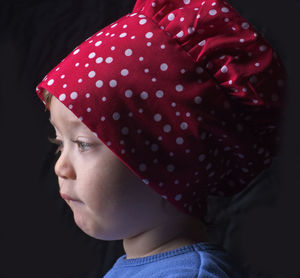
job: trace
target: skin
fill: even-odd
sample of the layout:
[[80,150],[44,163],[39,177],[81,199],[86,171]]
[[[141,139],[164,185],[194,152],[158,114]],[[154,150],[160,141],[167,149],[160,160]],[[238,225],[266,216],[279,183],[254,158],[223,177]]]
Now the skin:
[[[78,201],[66,201],[73,213],[74,220],[82,231],[94,238],[102,240],[118,240],[123,239],[123,245],[126,255],[126,259],[139,258],[175,249],[185,245],[202,241],[209,241],[204,224],[198,219],[181,212],[163,198],[155,191],[145,184],[118,159],[116,155],[97,138],[79,119],[56,98],[52,96],[50,108],[50,117],[56,132],[56,139],[62,141],[60,148],[61,153],[54,167],[58,180],[60,192],[68,195]],[[89,147],[72,142],[71,140],[78,140],[91,144]]]

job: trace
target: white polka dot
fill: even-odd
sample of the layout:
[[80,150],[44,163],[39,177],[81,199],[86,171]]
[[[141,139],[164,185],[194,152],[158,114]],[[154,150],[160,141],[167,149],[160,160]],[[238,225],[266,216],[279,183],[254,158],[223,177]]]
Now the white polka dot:
[[167,133],[171,131],[171,126],[167,124],[165,126],[164,124],[163,131]]
[[71,100],[72,99],[76,99],[78,97],[78,93],[76,92],[72,92],[70,95]]
[[132,54],[132,50],[131,49],[127,49],[126,51],[125,49],[125,55],[127,56],[131,56]]
[[97,88],[101,88],[103,85],[103,81],[102,80],[98,80],[96,83],[96,86]]
[[168,69],[168,65],[165,63],[164,63],[160,65],[160,69],[163,71],[166,71]]
[[114,60],[113,59],[112,57],[107,57],[105,61],[107,62],[105,63],[110,63]]
[[156,93],[156,95],[158,98],[162,98],[164,94],[162,90],[158,90]]
[[148,185],[149,184],[149,180],[147,179],[143,179],[142,181],[146,184]]
[[78,53],[80,50],[78,49],[73,52],[74,55]]
[[153,152],[158,151],[159,148],[157,144],[152,144],[151,147],[151,149]]
[[64,79],[65,77],[64,73],[62,76],[61,74],[61,79]]
[[87,109],[87,112],[90,112],[92,110],[89,106]]
[[71,103],[68,107],[70,108],[68,109],[72,109],[73,107],[73,105]]
[[78,78],[78,83],[83,83],[81,82],[83,81],[81,77],[79,80]]
[[120,116],[121,115],[117,112],[114,112],[112,116],[114,120],[119,120]]
[[95,46],[98,46],[102,44],[102,41],[99,41],[95,43]]
[[122,134],[124,135],[128,135],[129,131],[128,127],[123,127],[121,130]]
[[88,57],[91,59],[95,57],[96,55],[96,53],[95,52],[91,52]]
[[151,42],[147,42],[147,46],[151,46]]
[[143,72],[148,73],[149,71],[149,69],[147,68],[143,70],[145,71]]
[[141,19],[139,22],[140,25],[144,25],[147,21],[146,19]]
[[152,38],[153,34],[152,32],[147,32],[145,35],[145,37],[149,39]]
[[80,63],[76,63],[75,66],[78,67]]
[[48,81],[47,85],[51,86],[54,82],[54,79],[52,79]]
[[208,170],[212,167],[212,163],[210,162],[209,162],[206,167],[206,170]]
[[102,57],[98,57],[96,60],[97,65],[98,64],[102,63],[103,59]]
[[204,46],[206,42],[206,40],[202,40],[202,41],[198,43],[200,47],[201,46]]
[[128,33],[121,33],[119,37],[122,38],[128,35],[126,34]]
[[226,7],[222,7],[221,11],[224,13],[228,13],[229,11],[230,10]]
[[247,22],[243,22],[241,26],[242,26],[243,29],[248,29],[249,28],[249,24]]
[[228,71],[228,69],[226,65],[224,65],[221,69],[222,74],[223,73],[227,73]]
[[163,43],[161,46],[161,49],[165,49],[165,45]]
[[261,45],[259,48],[260,51],[262,52],[266,50],[268,48],[264,45]]
[[206,157],[205,154],[200,154],[202,155],[199,155],[198,159],[200,159],[198,160],[202,162],[205,158]]
[[179,38],[183,37],[184,33],[185,32],[181,31],[179,32],[175,35]]
[[64,101],[66,97],[66,95],[65,94],[61,94],[59,97],[60,102],[61,101]]
[[199,66],[200,67],[196,67],[196,71],[199,75],[200,74],[204,72],[203,68]]
[[240,40],[241,44],[242,43],[245,41],[242,37]]
[[175,197],[175,200],[178,201],[182,199],[182,195],[181,194],[177,194]]
[[112,46],[111,49],[113,52],[115,50],[115,46]]
[[106,96],[102,97],[102,101],[104,102],[108,99],[105,97]]
[[[114,24],[110,27],[113,28],[117,25],[119,24],[117,23]],[[101,31],[101,33],[102,33],[102,32]]]
[[157,79],[156,78],[152,78],[152,82],[156,82]]
[[173,13],[170,13],[168,16],[168,20],[170,21],[174,20],[175,16]]
[[190,5],[190,0],[183,0],[184,4],[188,5],[189,3]]
[[202,100],[203,99],[199,96],[197,96],[194,98],[194,102],[197,104],[200,104]]
[[260,63],[255,63],[254,65],[257,67],[261,66],[260,65]]
[[209,12],[210,15],[212,16],[217,14],[217,11],[215,9],[211,9]]
[[92,72],[89,72],[88,76],[91,78],[95,77],[96,73],[95,71],[90,71]]
[[188,33],[191,34],[195,31],[195,28],[193,27],[188,27]]
[[173,172],[175,168],[174,165],[170,164],[168,166],[167,164],[167,169],[169,172]]
[[110,87],[116,87],[117,85],[117,81],[115,80],[111,80],[109,83]]
[[125,92],[125,96],[129,98],[132,97],[133,93],[133,91],[131,90],[126,90]]
[[139,61],[143,61],[145,59],[143,57],[139,57]]
[[142,163],[139,165],[139,170],[142,171],[146,171],[147,167],[146,164]]
[[140,94],[140,97],[145,100],[146,99],[148,98],[148,93],[144,91]]
[[188,124],[186,122],[182,122],[180,125],[181,129],[184,130],[188,128]]
[[154,120],[158,122],[159,121],[161,120],[162,116],[161,115],[157,113],[157,114],[154,115]]
[[177,139],[176,137],[176,143],[180,145],[183,144],[184,141],[182,137],[178,137]]
[[176,85],[176,91],[179,92],[183,91],[183,86],[181,84],[177,84],[179,85]]
[[66,88],[67,86],[67,84],[65,84],[64,83],[63,88]]
[[123,69],[121,72],[122,77],[123,76],[127,76],[129,73],[130,72],[126,69]]

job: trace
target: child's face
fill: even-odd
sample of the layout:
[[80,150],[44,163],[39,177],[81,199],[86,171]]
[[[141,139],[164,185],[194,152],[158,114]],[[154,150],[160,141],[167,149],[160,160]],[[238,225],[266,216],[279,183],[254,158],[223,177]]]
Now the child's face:
[[[164,221],[162,218],[161,198],[159,194],[146,185],[123,164],[108,147],[103,144],[76,116],[54,97],[52,97],[50,108],[50,113],[53,124],[54,122],[57,137],[62,143],[61,153],[55,165],[55,172],[58,177],[60,192],[68,195],[79,201],[66,201],[73,211],[74,219],[79,228],[92,237],[105,240],[118,240],[135,235]],[[81,145],[70,140],[79,140],[91,144],[91,146]]]

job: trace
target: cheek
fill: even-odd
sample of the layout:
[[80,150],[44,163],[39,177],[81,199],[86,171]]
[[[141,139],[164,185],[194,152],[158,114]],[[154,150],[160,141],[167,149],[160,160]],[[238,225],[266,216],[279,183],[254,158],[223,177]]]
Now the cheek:
[[95,208],[104,206],[115,200],[122,198],[122,188],[124,188],[123,184],[126,179],[123,172],[119,171],[113,164],[107,163],[103,160],[99,160],[92,163],[83,165],[83,169],[85,169],[81,171],[81,176],[78,177],[78,187],[79,193],[88,204],[89,205]]

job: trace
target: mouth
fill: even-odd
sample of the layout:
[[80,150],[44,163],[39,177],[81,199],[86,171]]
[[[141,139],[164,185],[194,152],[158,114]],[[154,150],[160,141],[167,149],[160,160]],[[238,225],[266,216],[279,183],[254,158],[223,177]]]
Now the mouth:
[[77,199],[75,199],[71,197],[66,194],[62,193],[60,193],[61,196],[64,200],[69,201],[80,201]]

